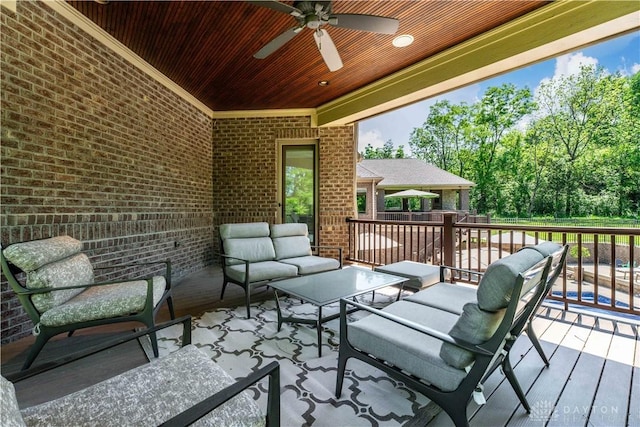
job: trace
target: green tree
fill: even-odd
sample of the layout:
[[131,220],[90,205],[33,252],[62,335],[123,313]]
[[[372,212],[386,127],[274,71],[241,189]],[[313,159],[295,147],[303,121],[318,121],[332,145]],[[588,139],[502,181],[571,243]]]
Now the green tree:
[[503,162],[498,161],[502,150],[503,139],[508,132],[512,131],[522,118],[533,111],[535,105],[533,101],[531,92],[528,88],[518,89],[512,84],[503,84],[501,87],[489,87],[480,101],[474,105],[469,138],[473,152],[473,166],[475,186],[472,193],[474,204],[480,212],[488,212],[492,211],[500,213],[501,199],[501,181],[497,172]]
[[399,146],[397,150],[394,147],[393,143],[391,139],[388,139],[384,144],[382,148],[374,148],[371,144],[367,144],[364,153],[361,153],[364,159],[380,159],[403,158],[405,157],[403,146]]

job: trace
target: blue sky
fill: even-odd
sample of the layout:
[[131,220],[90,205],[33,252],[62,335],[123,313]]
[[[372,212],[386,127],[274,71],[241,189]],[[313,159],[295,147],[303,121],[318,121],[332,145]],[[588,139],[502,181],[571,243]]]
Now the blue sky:
[[429,107],[439,100],[446,99],[454,103],[465,102],[472,103],[479,99],[489,86],[499,86],[505,83],[512,83],[521,88],[528,87],[534,92],[543,80],[573,73],[577,71],[581,65],[599,65],[611,72],[619,71],[624,75],[633,75],[640,70],[640,32],[635,32],[585,48],[496,77],[470,85],[452,92],[407,106],[400,109],[359,122],[359,144],[358,151],[362,153],[369,142],[375,148],[381,147],[390,138],[395,146],[403,145],[405,152],[410,155],[409,139],[413,129],[421,126],[428,115]]

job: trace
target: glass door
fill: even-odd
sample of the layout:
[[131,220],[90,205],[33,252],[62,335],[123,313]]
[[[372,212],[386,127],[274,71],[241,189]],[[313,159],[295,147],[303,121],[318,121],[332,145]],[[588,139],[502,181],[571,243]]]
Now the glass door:
[[316,213],[317,205],[316,201],[317,187],[317,151],[315,141],[313,144],[295,145],[282,145],[282,178],[281,189],[282,199],[281,204],[282,208],[281,217],[283,223],[303,223],[307,224],[312,245],[316,244]]

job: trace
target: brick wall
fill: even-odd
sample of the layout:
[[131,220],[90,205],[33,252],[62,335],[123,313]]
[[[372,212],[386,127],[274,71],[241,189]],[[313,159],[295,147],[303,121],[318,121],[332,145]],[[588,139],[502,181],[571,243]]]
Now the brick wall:
[[[16,13],[0,7],[1,67],[1,202],[0,220],[2,245],[34,239],[66,234],[82,240],[92,261],[99,264],[171,258],[175,279],[212,262],[212,120],[199,110],[56,14],[41,2],[19,1]],[[1,331],[3,344],[30,333],[32,325],[3,278],[1,286]],[[260,183],[246,185],[246,192],[265,191]]]
[[348,234],[346,218],[355,216],[354,196],[355,192],[355,153],[353,127],[311,128],[309,117],[270,117],[266,118],[240,118],[215,120],[213,142],[214,150],[213,163],[214,197],[213,210],[215,228],[220,224],[259,221],[276,222],[278,208],[277,191],[277,161],[278,141],[315,139],[319,141],[319,223],[318,244],[329,246],[340,246],[346,249],[348,244]]

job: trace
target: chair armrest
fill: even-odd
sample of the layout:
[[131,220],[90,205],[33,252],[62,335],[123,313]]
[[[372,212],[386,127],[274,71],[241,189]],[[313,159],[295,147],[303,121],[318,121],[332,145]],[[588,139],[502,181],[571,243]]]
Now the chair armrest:
[[326,250],[337,250],[338,252],[338,259],[340,263],[340,268],[342,268],[342,257],[343,249],[342,247],[332,246],[328,246],[312,245],[311,248],[313,252],[317,251],[321,249]]
[[[164,275],[167,285],[167,289],[171,289],[171,277],[172,273],[171,260],[167,259],[168,260],[147,262],[124,264],[117,264],[97,267],[93,267],[94,270],[103,270],[115,268],[123,268],[139,266],[165,264],[165,271]],[[133,280],[142,280],[140,279],[130,279]]]
[[153,284],[151,278],[139,278],[137,279],[116,280],[114,281],[100,282],[88,284],[60,287],[50,288],[52,287],[29,289],[31,288],[22,288],[25,290],[15,293],[23,295],[30,295],[46,293],[59,291],[63,290],[78,289],[82,289],[92,287],[101,286],[105,286],[131,281],[148,281],[148,288],[152,288]]
[[452,337],[448,334],[402,318],[398,316],[349,300],[343,298],[340,302],[340,308],[341,322],[346,321],[347,305],[351,305],[375,315],[379,316],[396,323],[437,339],[441,341],[449,343],[473,353],[491,357],[493,354],[480,346],[461,339]]
[[190,425],[221,405],[269,375],[269,385],[268,389],[266,427],[274,427],[280,425],[280,388],[279,363],[274,361],[264,367],[253,372],[246,377],[240,379],[236,382],[165,422],[160,426],[169,427]]
[[44,363],[36,367],[4,376],[10,381],[14,383],[34,376],[43,372],[49,371],[58,367],[74,362],[78,360],[125,343],[156,332],[162,329],[182,323],[183,327],[182,342],[182,347],[191,343],[191,316],[185,316],[160,324],[153,327],[129,334],[123,337],[117,338],[88,348],[71,354],[68,356],[53,362]]
[[[485,274],[482,272],[455,267],[440,265],[440,282],[446,282],[446,271],[448,270],[451,272],[457,272],[464,273],[470,276],[475,275],[481,277]],[[454,276],[451,274],[451,278]]]

